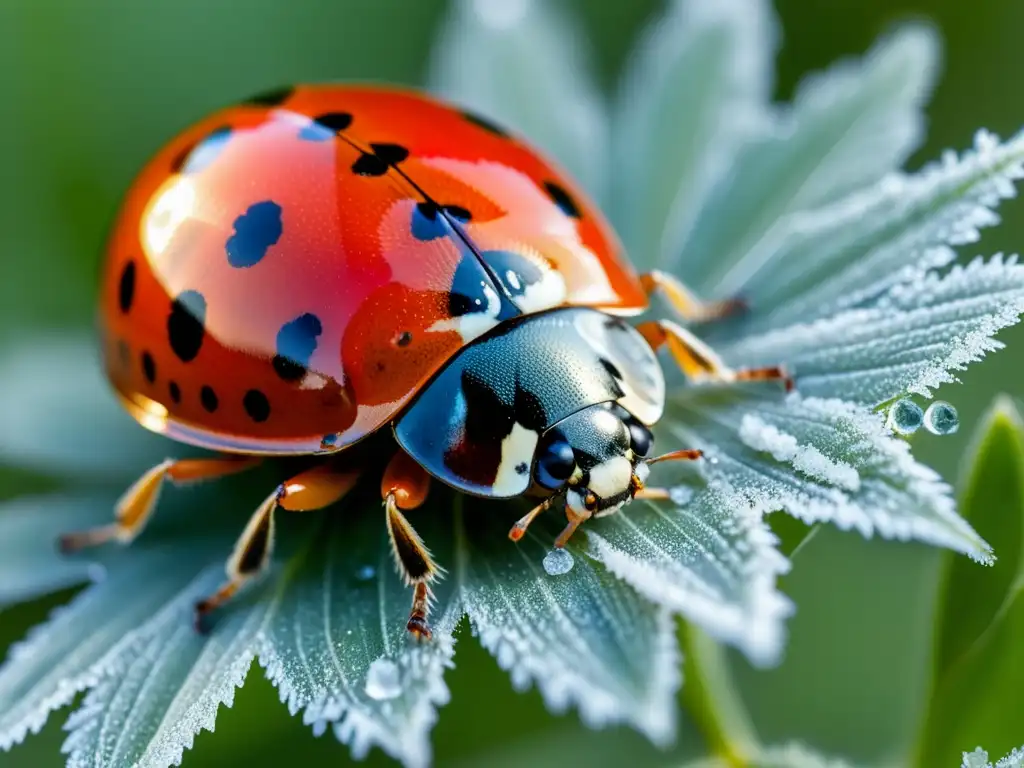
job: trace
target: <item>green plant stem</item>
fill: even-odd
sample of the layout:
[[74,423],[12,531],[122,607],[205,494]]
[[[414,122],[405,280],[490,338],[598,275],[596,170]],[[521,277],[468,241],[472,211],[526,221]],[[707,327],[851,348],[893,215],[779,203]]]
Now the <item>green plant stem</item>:
[[680,639],[684,657],[683,702],[703,735],[712,753],[731,768],[747,768],[759,751],[759,739],[735,685],[723,648],[699,629],[684,622],[680,626]]

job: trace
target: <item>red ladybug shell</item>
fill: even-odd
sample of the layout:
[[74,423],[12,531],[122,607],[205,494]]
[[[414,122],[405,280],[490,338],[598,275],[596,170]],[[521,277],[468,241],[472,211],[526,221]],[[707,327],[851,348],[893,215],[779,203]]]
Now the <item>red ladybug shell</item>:
[[291,87],[215,113],[175,138],[154,157],[133,184],[112,231],[103,275],[101,321],[106,371],[130,412],[145,426],[191,444],[229,452],[291,454],[341,449],[387,423],[462,346],[509,317],[563,305],[585,305],[618,314],[635,314],[647,307],[647,297],[609,225],[580,189],[527,144],[484,119],[415,92],[349,85]]

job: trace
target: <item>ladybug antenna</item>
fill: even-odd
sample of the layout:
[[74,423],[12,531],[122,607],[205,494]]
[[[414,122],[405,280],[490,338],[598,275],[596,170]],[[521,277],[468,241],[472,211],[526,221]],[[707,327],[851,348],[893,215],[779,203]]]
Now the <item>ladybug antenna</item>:
[[674,451],[646,460],[647,465],[651,465],[664,462],[681,461],[691,461],[699,459],[703,457],[703,452],[698,449],[683,449]]

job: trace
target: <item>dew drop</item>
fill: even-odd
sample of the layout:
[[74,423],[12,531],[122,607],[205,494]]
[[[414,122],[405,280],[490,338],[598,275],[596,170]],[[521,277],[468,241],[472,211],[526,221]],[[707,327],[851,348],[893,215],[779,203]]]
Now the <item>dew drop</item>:
[[959,428],[958,414],[956,408],[948,402],[936,401],[929,406],[925,412],[923,418],[925,428],[936,435],[946,435],[956,433]]
[[693,488],[681,485],[671,488],[669,492],[670,499],[676,506],[685,506],[691,502],[695,494]]
[[370,565],[362,565],[357,571],[356,578],[361,581],[369,581],[375,576],[376,572],[374,567]]
[[924,413],[920,406],[908,399],[902,399],[895,402],[888,411],[887,426],[898,434],[905,435],[914,433],[921,427],[924,421]]
[[561,548],[555,548],[544,556],[542,563],[544,570],[551,576],[563,575],[571,571],[574,565],[574,559],[571,553]]
[[392,660],[381,657],[373,661],[368,669],[364,690],[369,697],[375,700],[382,701],[396,698],[401,692],[400,669]]

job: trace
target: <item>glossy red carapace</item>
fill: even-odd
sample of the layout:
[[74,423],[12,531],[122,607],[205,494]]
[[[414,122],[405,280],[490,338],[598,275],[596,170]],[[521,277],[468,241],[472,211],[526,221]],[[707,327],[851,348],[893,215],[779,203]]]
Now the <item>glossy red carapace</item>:
[[[527,144],[486,120],[413,92],[376,87],[324,85],[281,90],[213,114],[175,138],[152,158],[130,190],[110,238],[102,288],[101,325],[108,373],[131,413],[144,425],[179,440],[222,451],[271,454],[316,452],[328,434],[331,448],[342,448],[387,423],[463,345],[500,322],[495,280],[501,271],[500,254],[520,256],[546,275],[545,289],[518,298],[518,310],[528,313],[560,305],[588,305],[615,314],[636,314],[648,299],[610,227],[581,190]],[[479,254],[500,256],[489,270],[481,267]]]

